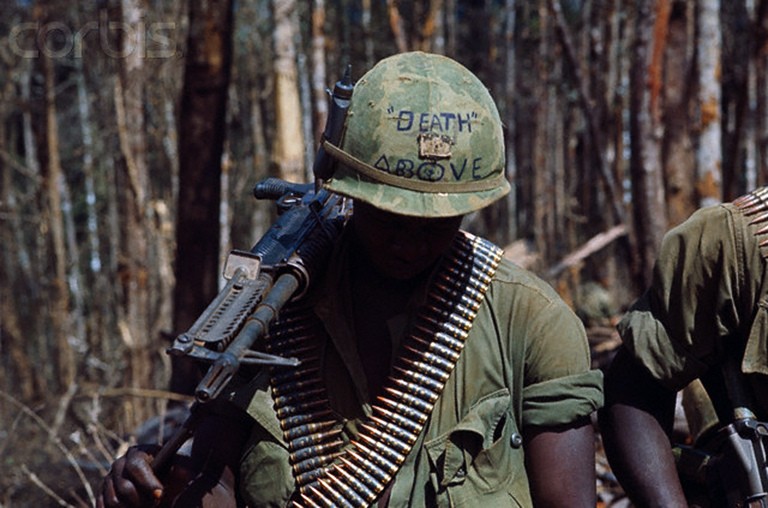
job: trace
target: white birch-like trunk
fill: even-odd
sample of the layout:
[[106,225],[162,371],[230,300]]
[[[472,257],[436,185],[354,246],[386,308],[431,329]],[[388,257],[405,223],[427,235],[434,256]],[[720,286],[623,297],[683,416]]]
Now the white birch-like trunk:
[[281,178],[294,182],[305,181],[303,166],[305,162],[305,150],[304,133],[302,125],[301,106],[296,59],[296,51],[294,39],[296,28],[295,14],[296,4],[295,0],[273,0],[275,25],[274,34],[275,58],[274,62],[276,123],[272,160],[278,167]]
[[720,62],[722,41],[719,22],[720,0],[699,0],[698,5],[698,28],[697,52],[699,75],[699,106],[700,134],[697,153],[698,187],[701,198],[700,205],[707,206],[720,202],[722,198],[722,149],[720,115],[721,92],[720,69]]

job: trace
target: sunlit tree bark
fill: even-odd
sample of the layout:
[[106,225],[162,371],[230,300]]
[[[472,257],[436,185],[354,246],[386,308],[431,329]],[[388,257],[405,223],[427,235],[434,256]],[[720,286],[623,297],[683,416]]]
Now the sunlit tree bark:
[[700,0],[697,7],[698,36],[697,41],[698,93],[699,136],[697,154],[697,189],[702,207],[722,201],[722,152],[720,114],[721,85],[720,76],[721,37],[719,22],[720,0]]
[[314,120],[313,146],[319,142],[325,125],[328,113],[328,95],[326,91],[328,88],[326,67],[325,36],[325,27],[326,13],[324,0],[314,0],[313,5],[311,23],[311,53],[310,57],[312,72],[311,71]]
[[409,50],[405,29],[397,0],[387,0],[387,6],[390,28],[396,44],[397,51],[401,53]]
[[273,9],[275,20],[274,38],[275,56],[274,66],[275,84],[275,105],[276,113],[275,138],[273,146],[272,161],[280,177],[288,181],[299,182],[305,181],[304,170],[305,150],[298,82],[298,74],[296,62],[296,50],[294,39],[297,27],[295,13],[296,5],[295,0],[273,0]]

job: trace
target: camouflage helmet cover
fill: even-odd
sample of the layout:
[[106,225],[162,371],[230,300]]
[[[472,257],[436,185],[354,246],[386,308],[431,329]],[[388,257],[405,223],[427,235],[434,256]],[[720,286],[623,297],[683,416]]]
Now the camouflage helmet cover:
[[327,152],[340,162],[333,176],[326,183],[326,187],[335,192],[397,214],[425,217],[446,217],[466,214],[484,207],[508,193],[510,188],[504,174],[504,145],[501,123],[497,109],[487,89],[469,70],[448,57],[412,51],[383,59],[355,84],[341,148],[325,143]]

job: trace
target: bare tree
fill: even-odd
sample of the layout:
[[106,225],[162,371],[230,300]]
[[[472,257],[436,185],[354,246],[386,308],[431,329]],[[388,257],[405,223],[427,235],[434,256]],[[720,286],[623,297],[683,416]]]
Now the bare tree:
[[719,20],[720,0],[703,0],[698,3],[697,23],[698,27],[697,49],[698,79],[698,96],[699,134],[697,156],[697,188],[702,206],[719,202],[722,198],[722,154],[720,112],[720,70],[721,38]]
[[274,64],[275,86],[276,133],[272,153],[272,161],[282,179],[295,182],[305,181],[303,165],[305,150],[298,82],[298,76],[294,38],[297,28],[295,0],[272,0],[275,22],[274,36],[275,58]]
[[32,400],[43,395],[43,391],[39,389],[42,384],[36,380],[44,377],[36,370],[26,349],[25,330],[19,316],[18,301],[14,290],[26,285],[26,281],[30,280],[31,261],[23,235],[22,207],[19,202],[17,186],[12,183],[17,172],[27,174],[29,170],[16,161],[6,141],[8,137],[6,125],[11,112],[12,99],[18,75],[22,75],[23,80],[26,73],[18,72],[11,74],[6,72],[0,92],[0,222],[9,226],[0,228],[0,240],[5,245],[12,245],[16,248],[7,250],[0,265],[0,277],[4,282],[0,287],[0,334],[3,340],[0,346],[0,357],[10,360],[0,371],[0,386],[9,386],[13,383],[18,389],[19,395],[25,400]]
[[[115,82],[115,104],[119,138],[123,162],[125,188],[120,198],[123,205],[121,279],[123,299],[119,324],[122,338],[129,354],[129,384],[135,388],[146,388],[151,386],[153,353],[157,348],[154,337],[150,337],[149,252],[150,224],[148,220],[149,193],[150,189],[147,159],[146,125],[144,107],[145,90],[147,77],[144,61],[146,43],[143,30],[124,31],[121,43],[121,65],[119,77]],[[127,27],[139,27],[147,9],[146,0],[121,0],[121,18]],[[150,416],[149,409],[136,407],[134,425]]]
[[328,112],[328,96],[326,92],[328,87],[326,67],[325,34],[325,26],[326,12],[324,0],[313,0],[313,4],[311,24],[311,53],[310,57],[312,72],[312,87],[314,118],[314,133],[313,138],[315,143],[319,142],[325,125]]
[[639,245],[640,269],[642,285],[646,286],[650,281],[651,273],[661,239],[667,228],[667,222],[663,188],[663,175],[661,165],[661,139],[664,131],[661,119],[662,59],[666,42],[669,13],[669,0],[640,0],[635,5],[634,21],[635,27],[632,59],[630,113],[630,134],[632,151],[630,165],[635,230]]
[[398,52],[405,52],[409,50],[404,23],[402,18],[397,0],[387,0],[387,9],[391,33],[393,34],[397,49]]
[[[219,269],[219,238],[220,232],[219,209],[221,198],[222,157],[224,145],[227,93],[231,74],[233,13],[231,0],[219,0],[210,2],[190,2],[188,42],[182,94],[179,135],[179,191],[176,236],[176,252],[174,302],[174,330],[179,333],[188,329],[218,291]],[[197,368],[184,360],[175,360],[170,387],[174,392],[191,393],[197,380]]]
[[690,183],[695,181],[696,169],[693,126],[690,110],[695,84],[692,79],[694,75],[694,34],[695,20],[692,3],[686,1],[674,1],[671,6],[669,21],[668,41],[666,45],[663,68],[664,80],[662,99],[665,134],[662,144],[662,161],[665,177],[666,202],[669,215],[669,225],[674,226],[685,220],[698,206],[696,190]]
[[62,170],[60,154],[59,132],[57,123],[56,88],[54,64],[47,51],[41,51],[45,88],[45,170],[46,207],[49,218],[54,273],[52,282],[51,313],[51,329],[55,337],[56,364],[59,386],[67,387],[74,382],[76,369],[74,353],[69,339],[70,325],[68,318],[70,309],[70,295],[67,283],[68,260],[65,242],[65,227],[62,209],[62,197],[66,184]]
[[754,21],[752,30],[754,43],[751,58],[753,63],[754,75],[755,105],[754,115],[755,119],[754,135],[757,183],[764,184],[768,182],[768,52],[766,48],[768,41],[768,0],[760,0],[755,9]]

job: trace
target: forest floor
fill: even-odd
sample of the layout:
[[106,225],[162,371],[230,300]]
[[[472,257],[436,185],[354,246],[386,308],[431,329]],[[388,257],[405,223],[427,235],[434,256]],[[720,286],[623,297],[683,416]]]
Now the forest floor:
[[[30,507],[41,508],[64,506],[82,508],[93,506],[94,495],[113,458],[122,454],[129,445],[135,442],[137,432],[117,433],[111,430],[120,426],[104,424],[109,420],[105,415],[117,412],[119,400],[59,400],[31,408],[21,404],[10,394],[0,392],[0,508]],[[598,500],[599,508],[631,508],[611,471],[604,454],[598,430],[596,442],[596,465]],[[592,347],[595,367],[601,367],[609,360],[617,339],[609,329],[598,329],[589,334]],[[156,422],[147,422],[139,432],[156,432]]]
[[93,453],[84,451],[80,444],[85,431],[71,428],[69,423],[64,421],[57,429],[49,421],[50,411],[45,407],[22,407],[4,400],[0,405],[0,508],[66,506],[89,507],[93,505],[93,491],[104,471],[105,460],[94,460]]
[[[44,431],[15,432],[13,438],[3,435],[1,441],[18,441],[15,445],[3,446],[3,454],[0,460],[0,508],[25,508],[29,507],[42,508],[67,506],[81,508],[92,507],[91,495],[95,494],[108,462],[104,461],[99,464],[91,463],[81,456],[76,459],[77,467],[67,459],[59,448]],[[597,508],[632,508],[612,474],[603,453],[598,439],[596,462],[598,502]]]

